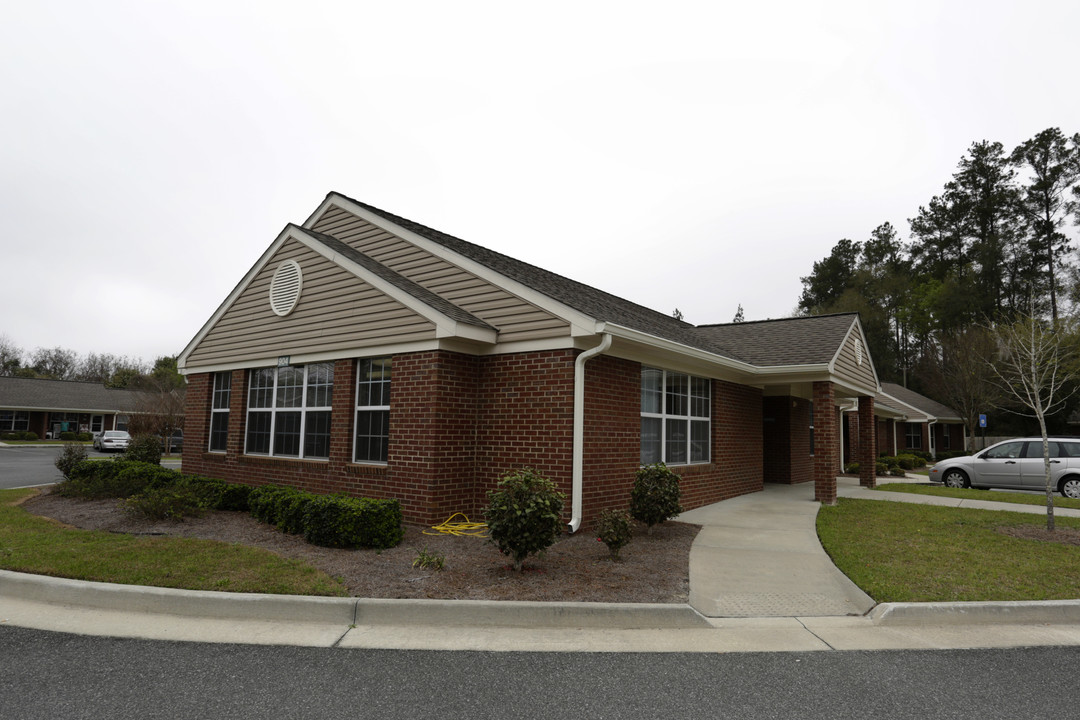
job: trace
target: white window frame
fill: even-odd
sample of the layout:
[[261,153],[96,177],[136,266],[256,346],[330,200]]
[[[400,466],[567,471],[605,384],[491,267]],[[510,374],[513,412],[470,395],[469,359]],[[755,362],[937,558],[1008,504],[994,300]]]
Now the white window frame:
[[[922,450],[921,442],[922,438],[922,423],[905,422],[905,449],[911,449]],[[911,428],[915,428],[916,432],[914,434],[918,442],[914,446],[911,442],[912,435]]]
[[[5,410],[1,412],[9,415],[0,419],[0,431],[9,432],[24,432],[28,431],[29,425],[29,411],[13,410]],[[16,427],[19,425],[23,427]]]
[[[648,372],[660,372],[660,378],[660,412],[646,411],[643,396],[640,415],[642,419],[660,420],[660,459],[654,461],[676,466],[691,465],[704,465],[712,462],[712,436],[711,427],[712,381],[708,378],[657,368],[642,366],[641,382],[642,394],[644,396],[644,378]],[[670,454],[668,444],[668,426],[671,421],[686,422],[685,461],[673,462],[669,460]],[[668,406],[668,388],[676,378],[686,378],[685,413],[671,412]],[[693,429],[695,424],[700,425],[704,424],[706,428],[705,458],[694,459],[693,454],[694,445]],[[695,400],[704,402],[706,410],[705,415],[694,413]],[[695,394],[695,384],[705,387],[705,395]]]
[[102,432],[104,427],[104,415],[92,415],[91,419],[90,432],[96,434]]
[[[246,455],[262,457],[273,457],[328,462],[330,451],[330,438],[328,437],[326,456],[317,455],[309,456],[305,453],[308,419],[310,414],[328,412],[332,412],[333,378],[334,363],[329,362],[295,366],[288,365],[271,368],[257,368],[249,370],[244,431],[244,451]],[[275,449],[278,417],[284,413],[300,413],[299,440],[296,454],[283,453]],[[249,430],[253,414],[269,414],[270,419],[268,452],[255,452],[250,449],[250,437]],[[264,370],[273,370],[273,385],[261,389],[270,391],[270,407],[252,407],[252,377]],[[323,366],[330,368],[331,380],[325,394],[329,405],[308,404],[310,399],[309,389],[325,386],[327,384],[311,382],[312,369]],[[303,379],[302,384],[278,387],[283,373],[289,370],[302,372]],[[300,402],[296,405],[279,405],[281,393],[293,393],[300,392]]]
[[[392,391],[392,357],[388,357],[366,358],[358,360],[356,370],[357,385],[354,399],[352,456],[352,462],[362,464],[387,465],[389,460],[357,459],[357,434],[359,426],[359,413],[364,412],[390,412],[389,396]],[[365,365],[365,363],[382,362],[384,369],[390,368],[390,391],[384,394],[380,393],[385,403],[377,405],[366,404],[360,405],[361,385],[372,386],[374,382],[360,377]],[[389,448],[389,422],[387,422],[386,443],[387,455]],[[382,384],[384,380],[377,381]]]
[[[207,439],[208,445],[208,452],[215,453],[226,453],[228,442],[228,429],[232,390],[231,385],[232,375],[231,371],[215,372],[211,392],[211,420]],[[226,447],[218,449],[213,448],[215,420],[223,415],[225,419],[225,443]],[[225,382],[218,382],[228,379],[228,387],[221,387]],[[220,398],[224,398],[223,404],[218,402]]]

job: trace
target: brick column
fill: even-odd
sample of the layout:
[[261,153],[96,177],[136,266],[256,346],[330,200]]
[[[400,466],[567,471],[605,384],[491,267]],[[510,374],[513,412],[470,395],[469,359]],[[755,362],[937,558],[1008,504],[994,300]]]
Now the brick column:
[[859,412],[858,431],[860,452],[857,457],[860,467],[860,485],[865,487],[872,488],[876,487],[876,440],[875,436],[876,428],[873,412],[874,401],[872,397],[866,396],[858,397]]
[[245,438],[248,381],[249,375],[248,371],[243,369],[232,370],[230,390],[230,407],[226,451],[227,457],[234,461],[244,452]]
[[836,478],[838,473],[839,456],[838,421],[833,384],[828,381],[818,381],[813,383],[815,446],[814,464],[815,500],[830,505],[836,504],[837,492]]

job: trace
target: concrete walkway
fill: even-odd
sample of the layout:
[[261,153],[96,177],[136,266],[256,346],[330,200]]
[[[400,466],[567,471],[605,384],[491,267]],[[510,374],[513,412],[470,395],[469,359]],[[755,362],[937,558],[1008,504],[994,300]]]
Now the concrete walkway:
[[704,526],[692,545],[690,557],[690,605],[706,617],[775,617],[864,615],[876,603],[837,569],[819,543],[816,532],[816,520],[819,504],[812,501],[814,487],[808,483],[799,485],[766,485],[763,492],[746,495],[683,513],[678,520]]
[[[585,652],[734,652],[973,648],[1080,645],[1080,601],[947,603],[874,603],[835,568],[817,541],[812,485],[796,486],[767,486],[765,491],[684,513],[681,519],[704,525],[690,552],[690,605],[399,600],[305,597],[186,591],[57,579],[0,570],[0,624],[72,633],[168,640],[354,648]],[[958,504],[952,499],[862,490],[853,479],[839,478],[840,496],[937,504]],[[979,501],[981,508],[1022,512],[1045,512],[1041,507]]]

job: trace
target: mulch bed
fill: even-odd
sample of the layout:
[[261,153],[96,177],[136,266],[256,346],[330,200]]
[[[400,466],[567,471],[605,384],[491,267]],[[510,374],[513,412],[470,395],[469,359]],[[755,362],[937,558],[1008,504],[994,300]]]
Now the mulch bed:
[[[521,573],[513,572],[506,557],[490,542],[482,538],[423,534],[424,527],[406,526],[404,541],[395,548],[384,550],[343,550],[311,546],[299,536],[284,534],[244,513],[215,511],[183,521],[153,521],[134,515],[122,508],[117,500],[83,500],[46,493],[30,499],[23,505],[28,511],[78,528],[147,535],[164,535],[197,537],[264,548],[284,557],[301,559],[341,580],[351,595],[359,597],[655,603],[686,603],[689,593],[689,548],[701,526],[670,522],[656,527],[650,536],[643,525],[636,525],[633,541],[622,549],[620,561],[611,561],[606,547],[587,530],[564,536],[539,557],[530,557]],[[413,568],[419,549],[445,556],[445,568],[440,571]]]

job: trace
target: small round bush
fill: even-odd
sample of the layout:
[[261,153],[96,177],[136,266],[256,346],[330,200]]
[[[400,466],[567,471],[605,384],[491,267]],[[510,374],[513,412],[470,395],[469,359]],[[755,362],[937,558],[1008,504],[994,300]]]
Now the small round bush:
[[87,432],[83,432],[78,434],[76,439],[81,442],[89,442],[93,440],[93,435]]
[[904,469],[900,467],[893,467],[889,469],[889,475],[897,477],[903,477],[907,474]]
[[22,433],[22,439],[26,441],[36,441],[40,438],[37,433],[32,431]]
[[860,469],[860,463],[855,462],[845,465],[845,472],[849,474],[855,474],[859,473]]
[[635,483],[631,493],[630,514],[637,520],[646,524],[648,534],[652,533],[652,527],[682,513],[680,502],[680,476],[671,470],[662,462],[645,466],[637,471]]
[[64,477],[70,479],[72,475],[72,471],[77,464],[87,459],[87,452],[85,446],[76,442],[66,442],[61,452],[54,462],[55,465]]
[[155,436],[148,434],[140,434],[132,437],[125,452],[125,459],[140,462],[160,464],[161,456],[160,444],[158,440]]
[[883,476],[887,474],[889,470],[889,468],[887,464],[883,462],[877,462],[875,466],[877,476]]
[[605,509],[601,513],[597,522],[597,529],[598,539],[607,546],[612,560],[618,560],[620,549],[630,542],[633,532],[630,515],[626,510],[617,510]]
[[499,483],[496,489],[488,492],[488,506],[485,513],[490,539],[503,554],[512,557],[514,571],[521,571],[523,562],[528,555],[544,551],[555,542],[562,530],[561,514],[565,500],[565,494],[558,492],[553,482],[540,476],[536,471],[526,468],[506,475]]
[[71,442],[77,440],[77,435],[75,432],[65,431],[60,433],[59,439],[66,442]]

